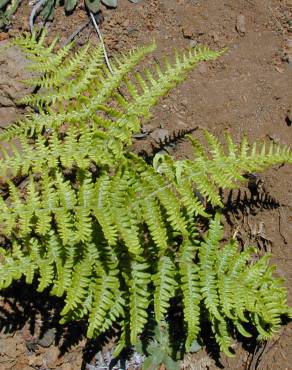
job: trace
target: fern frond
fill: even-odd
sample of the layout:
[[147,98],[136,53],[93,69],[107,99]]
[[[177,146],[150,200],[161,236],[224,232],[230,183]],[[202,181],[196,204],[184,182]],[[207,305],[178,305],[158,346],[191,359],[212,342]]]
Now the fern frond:
[[131,263],[131,276],[127,282],[129,289],[130,297],[129,295],[130,309],[130,340],[133,345],[137,343],[138,335],[141,334],[147,321],[148,315],[147,310],[149,303],[149,286],[151,279],[149,272],[147,272],[149,266],[146,262],[141,259],[135,260]]
[[202,299],[202,295],[200,285],[199,269],[197,265],[195,265],[194,260],[196,256],[198,246],[193,245],[190,241],[186,241],[184,245],[181,247],[179,264],[180,272],[181,283],[181,287],[183,298],[183,306],[184,319],[187,325],[187,337],[185,345],[188,352],[193,342],[197,337],[199,333],[200,329],[200,303]]
[[39,40],[37,40],[37,35],[35,32],[32,34],[28,33],[24,33],[21,37],[17,37],[13,39],[10,43],[11,46],[15,46],[19,47],[22,52],[31,60],[35,59],[45,61],[53,55],[53,51],[58,41],[58,37],[55,37],[51,43],[48,47],[44,44],[46,35],[45,29],[41,34]]
[[[14,137],[20,136],[24,133],[40,133],[44,127],[52,129],[56,129],[66,122],[73,124],[88,120],[92,120],[98,109],[105,104],[119,86],[124,77],[149,53],[154,50],[155,44],[153,43],[147,46],[135,49],[128,54],[120,57],[112,66],[114,73],[111,74],[104,68],[101,73],[96,67],[100,65],[101,49],[99,48],[97,52],[93,53],[93,57],[89,63],[89,67],[81,71],[80,79],[75,81],[69,82],[65,87],[61,86],[61,94],[47,93],[43,95],[47,96],[37,95],[34,99],[33,95],[30,101],[32,103],[61,101],[63,106],[63,99],[70,101],[70,99],[79,95],[82,102],[84,91],[85,93],[89,84],[92,80],[95,86],[93,96],[87,100],[87,104],[82,105],[78,111],[75,110],[77,104],[69,104],[66,112],[61,109],[58,111],[50,111],[48,114],[46,110],[39,109],[40,117],[32,117],[19,122],[15,125],[6,129],[0,136],[0,141],[8,140]],[[52,75],[49,79],[58,85],[59,83]],[[56,54],[56,62],[62,57]],[[74,81],[74,70],[73,73],[72,71]]]
[[64,308],[62,310],[61,315],[66,315],[69,311],[73,311],[79,304],[82,304],[87,293],[87,289],[89,285],[90,278],[92,274],[92,260],[86,257],[77,263],[74,267],[71,278],[70,287],[67,289]]
[[170,303],[170,299],[174,296],[177,285],[176,276],[176,270],[175,266],[173,262],[170,258],[166,256],[162,256],[159,260],[157,267],[157,273],[153,276],[152,280],[154,284],[155,288],[154,295],[154,306],[155,318],[158,323],[162,321],[164,317],[168,310]]
[[140,129],[140,121],[132,118],[137,117],[147,119],[150,117],[150,109],[158,102],[159,98],[166,95],[168,91],[184,79],[189,71],[200,61],[214,59],[220,56],[222,53],[212,51],[204,47],[191,49],[188,53],[184,53],[180,56],[178,52],[175,53],[175,62],[172,66],[170,63],[166,63],[165,67],[165,71],[162,72],[158,63],[156,66],[156,76],[154,77],[153,72],[149,69],[144,71],[148,82],[140,74],[136,74],[136,81],[141,87],[143,92],[139,95],[137,91],[132,87],[134,85],[126,83],[132,98],[125,107],[124,103],[125,112],[123,116],[117,120],[116,125],[112,127],[111,134],[116,137],[125,142],[129,141],[131,133],[136,132]]
[[215,218],[210,223],[208,235],[204,242],[200,246],[199,254],[200,266],[200,275],[201,289],[205,304],[211,314],[219,321],[223,320],[221,314],[219,311],[219,302],[217,282],[216,273],[214,270],[214,266],[216,262],[216,258],[217,246],[223,235],[223,230],[220,224],[220,217],[218,213]]
[[107,274],[103,271],[99,269],[97,272],[98,276],[97,276],[95,285],[94,290],[94,301],[90,310],[89,317],[89,324],[87,332],[87,336],[91,338],[111,326],[117,318],[122,317],[124,313],[123,304],[124,306],[124,301],[119,292],[120,285],[119,280],[116,276],[117,270],[112,270]]

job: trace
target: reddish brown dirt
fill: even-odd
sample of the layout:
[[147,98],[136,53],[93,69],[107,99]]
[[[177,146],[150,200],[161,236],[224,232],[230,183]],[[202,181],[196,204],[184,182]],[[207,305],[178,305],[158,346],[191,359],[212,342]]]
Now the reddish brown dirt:
[[[195,135],[201,135],[201,128],[207,128],[220,137],[226,132],[231,133],[238,140],[245,132],[250,139],[260,139],[292,145],[292,126],[291,122],[292,102],[292,49],[292,0],[237,0],[145,0],[136,5],[124,0],[120,0],[117,10],[104,10],[104,21],[101,27],[110,54],[156,39],[158,47],[154,57],[159,58],[173,48],[184,48],[200,43],[216,49],[228,48],[223,57],[212,63],[203,63],[191,73],[188,80],[169,94],[153,112],[153,118],[145,128],[152,132],[159,128],[168,130],[169,135],[180,130],[198,127]],[[98,346],[84,340],[82,326],[74,325],[62,329],[51,319],[55,301],[31,293],[29,289],[18,285],[3,296],[0,312],[2,331],[0,338],[0,369],[80,369],[97,350]],[[291,260],[292,236],[291,222],[292,218],[292,166],[283,166],[269,171],[257,178],[260,183],[259,193],[252,197],[249,189],[242,189],[239,197],[234,193],[226,217],[226,236],[236,233],[242,244],[253,244],[259,246],[259,254],[269,249],[273,254],[273,260],[278,266],[278,274],[285,278],[289,296],[289,303],[292,304],[292,264]],[[278,338],[264,346],[256,346],[252,343],[239,342],[234,345],[236,357],[228,360],[224,355],[216,361],[213,354],[203,350],[191,356],[185,365],[186,369],[273,369],[285,370],[292,369],[292,324],[284,325]],[[87,17],[82,5],[70,16],[65,18],[62,7],[57,10],[55,20],[49,28],[49,38],[59,32],[62,43]],[[18,30],[28,29],[28,16],[31,10],[25,1],[16,14],[8,36],[14,36]],[[38,342],[41,321],[58,330],[47,347],[42,347]],[[1,122],[6,124],[18,111],[12,106],[1,106]],[[185,142],[170,150],[177,158],[190,155],[190,148]],[[89,25],[77,39],[79,44],[86,42],[88,38],[96,38],[93,28]],[[149,150],[151,143],[155,144],[153,135],[134,144],[139,149]],[[0,70],[5,72],[5,65],[0,65]],[[8,37],[1,32],[1,39]],[[244,24],[239,24],[244,16]]]

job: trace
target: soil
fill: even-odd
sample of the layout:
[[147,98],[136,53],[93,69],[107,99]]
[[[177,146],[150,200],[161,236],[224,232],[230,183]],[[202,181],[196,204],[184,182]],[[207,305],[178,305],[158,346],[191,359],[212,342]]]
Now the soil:
[[[103,21],[101,27],[110,56],[117,52],[155,40],[158,48],[153,57],[159,59],[173,48],[184,48],[202,44],[218,50],[226,48],[225,54],[217,61],[210,63],[201,63],[185,82],[171,92],[153,111],[153,117],[143,130],[149,134],[133,143],[137,149],[149,151],[152,145],[158,147],[157,138],[168,136],[196,128],[195,135],[200,136],[204,127],[220,137],[227,131],[237,140],[244,134],[251,138],[292,145],[292,0],[144,0],[137,4],[124,0],[119,0],[118,9],[112,10],[103,8]],[[33,293],[31,288],[19,283],[2,293],[0,309],[0,369],[58,369],[63,370],[87,368],[94,369],[95,357],[102,348],[102,343],[85,340],[83,322],[62,327],[57,324],[61,301],[42,294]],[[277,273],[285,279],[288,290],[288,301],[292,306],[292,228],[292,174],[291,167],[285,165],[270,170],[251,179],[249,186],[231,194],[224,194],[228,206],[225,216],[226,236],[236,234],[242,245],[257,245],[260,254],[269,251],[273,254],[273,262],[277,264]],[[216,354],[211,346],[185,357],[184,369],[273,369],[285,370],[292,369],[292,323],[285,324],[276,340],[261,344],[240,339],[234,345],[236,356],[231,359]],[[15,105],[15,99],[28,92],[20,89],[17,78],[21,74],[22,62],[13,53],[10,59],[0,59],[0,126],[7,125],[24,112],[18,110]],[[60,35],[60,42],[64,43],[70,36],[88,18],[82,2],[71,16],[65,16],[62,8],[57,9],[54,21],[49,25],[48,36]],[[28,19],[32,6],[23,1],[21,6],[15,15],[8,33],[0,32],[0,41],[15,36],[19,31],[28,30]],[[78,46],[90,39],[98,41],[93,28],[90,24],[75,38]],[[182,142],[167,149],[178,158],[191,155],[188,143]]]

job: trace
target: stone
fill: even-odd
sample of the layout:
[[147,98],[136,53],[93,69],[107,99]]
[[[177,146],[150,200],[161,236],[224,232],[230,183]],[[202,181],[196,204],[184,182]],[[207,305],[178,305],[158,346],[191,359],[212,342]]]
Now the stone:
[[196,40],[190,40],[189,47],[192,48],[196,47],[198,43],[198,41]]
[[[13,105],[22,97],[28,94],[33,92],[34,88],[33,86],[29,86],[22,83],[21,80],[24,80],[32,76],[32,73],[27,71],[26,68],[29,62],[26,58],[24,54],[16,47],[12,47],[0,53],[0,63],[1,67],[0,74],[0,88],[2,103],[2,105],[0,101],[0,105],[5,106],[9,106]],[[5,46],[6,42],[0,42],[0,47]],[[9,103],[10,100],[13,103]]]
[[189,25],[188,25],[184,27],[183,26],[182,30],[184,38],[192,38],[194,31],[194,30],[193,26]]
[[49,369],[53,369],[57,367],[57,363],[59,358],[59,349],[56,347],[51,347],[45,354],[45,360],[46,364]]
[[0,127],[3,128],[16,121],[19,116],[19,113],[16,108],[12,107],[0,107]]
[[244,36],[246,33],[246,27],[245,16],[241,14],[239,14],[236,19],[236,25],[235,27],[237,32],[238,32],[240,36]]
[[37,344],[38,344],[43,347],[48,347],[52,345],[55,339],[56,332],[56,328],[49,328],[40,339],[37,340]]
[[3,96],[0,95],[0,107],[10,107],[15,105],[12,100],[7,97]]

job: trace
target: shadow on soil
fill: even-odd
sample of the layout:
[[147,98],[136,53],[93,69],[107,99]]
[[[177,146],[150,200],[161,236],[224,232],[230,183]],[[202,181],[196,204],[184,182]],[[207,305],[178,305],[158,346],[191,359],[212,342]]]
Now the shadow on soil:
[[[37,284],[28,285],[23,281],[14,283],[8,288],[1,292],[0,317],[0,332],[7,334],[12,334],[23,329],[23,328],[28,325],[31,336],[37,335],[37,339],[25,341],[27,349],[32,352],[36,351],[42,339],[49,340],[47,333],[53,332],[52,340],[42,347],[47,347],[54,344],[60,349],[60,357],[70,350],[74,346],[86,338],[86,325],[85,321],[74,322],[64,325],[59,324],[60,317],[60,313],[64,304],[62,299],[50,296],[48,291],[40,293],[36,292]],[[82,369],[85,369],[86,364],[90,362],[94,355],[99,352],[104,344],[104,338],[101,337],[96,340],[87,340],[83,349],[83,364]]]

